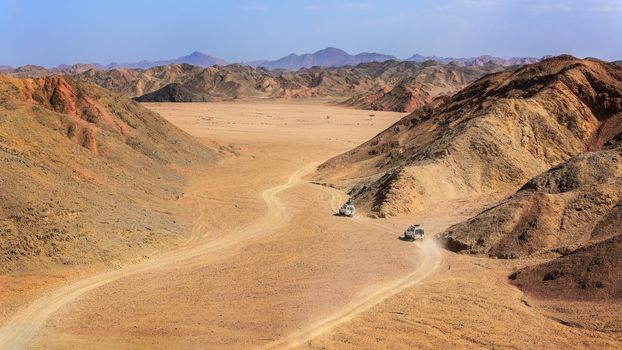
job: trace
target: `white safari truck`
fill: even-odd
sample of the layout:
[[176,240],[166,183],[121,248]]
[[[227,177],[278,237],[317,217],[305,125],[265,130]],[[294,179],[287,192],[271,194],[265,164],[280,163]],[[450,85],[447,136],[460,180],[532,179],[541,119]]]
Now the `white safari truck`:
[[423,240],[425,236],[425,230],[422,225],[416,224],[413,225],[409,227],[408,227],[404,233],[404,239],[413,241],[418,240]]
[[339,214],[342,216],[354,217],[356,210],[354,205],[353,205],[351,200],[349,200],[344,204],[343,204],[339,210]]

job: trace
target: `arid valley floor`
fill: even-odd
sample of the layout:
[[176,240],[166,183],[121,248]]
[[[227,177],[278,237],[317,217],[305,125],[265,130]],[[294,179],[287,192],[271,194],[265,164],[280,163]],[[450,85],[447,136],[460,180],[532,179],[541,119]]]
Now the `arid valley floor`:
[[348,195],[336,189],[311,182],[315,166],[364,142],[402,118],[403,113],[356,110],[335,106],[324,100],[199,103],[150,103],[146,106],[224,155],[216,165],[203,169],[177,169],[190,175],[192,182],[177,201],[165,209],[188,228],[185,241],[176,248],[112,270],[103,266],[38,273],[3,275],[0,280],[0,349],[238,349],[242,348],[375,349],[407,348],[414,349],[460,348],[475,349],[622,348],[622,305],[613,303],[543,301],[527,297],[507,280],[512,271],[538,261],[492,259],[451,253],[437,246],[431,238],[415,244],[398,239],[406,226],[415,222],[424,224],[432,236],[482,210],[485,206],[509,193],[501,193],[483,198],[474,196],[437,204],[416,214],[382,218],[359,215],[352,219],[333,215]]

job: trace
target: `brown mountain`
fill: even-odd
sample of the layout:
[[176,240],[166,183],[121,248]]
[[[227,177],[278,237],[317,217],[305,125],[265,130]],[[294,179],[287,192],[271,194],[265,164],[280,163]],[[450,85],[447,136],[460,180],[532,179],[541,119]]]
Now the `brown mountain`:
[[581,60],[570,56],[560,56],[513,70],[489,75],[475,82],[451,97],[438,98],[428,105],[418,109],[369,141],[354,149],[330,160],[320,166],[317,180],[348,189],[361,207],[386,215],[413,212],[441,201],[470,195],[513,191],[534,176],[582,152],[598,149],[618,135],[622,102],[622,67],[601,61],[590,59]]
[[380,90],[359,94],[343,102],[342,104],[364,109],[388,111],[410,112],[430,102],[436,97],[443,95],[451,95],[482,76],[489,73],[501,71],[503,67],[499,65],[473,66],[467,67],[450,64],[445,65],[434,62],[425,62],[419,71],[415,72],[393,84],[386,86]]
[[[611,238],[576,250],[569,254],[540,265],[528,267],[520,270],[510,276],[511,282],[530,295],[540,298],[570,300],[596,300],[600,301],[613,300],[622,301],[622,233]],[[622,225],[622,204],[618,204],[616,226]]]
[[315,67],[294,72],[269,70],[236,64],[203,68],[186,64],[173,64],[145,69],[128,69],[124,68],[104,69],[91,65],[62,66],[48,71],[44,67],[26,66],[11,70],[7,74],[19,77],[39,77],[49,75],[71,75],[129,97],[135,97],[144,102],[197,102],[257,98],[303,98],[307,97],[348,98],[343,104],[366,109],[408,111],[426,103],[440,95],[453,93],[468,83],[486,74],[505,69],[500,65],[488,64],[482,67],[439,63],[434,61],[416,62],[391,61],[362,63],[356,66],[326,67]]
[[[530,180],[518,192],[469,220],[451,227],[441,235],[449,249],[458,252],[484,254],[504,258],[524,257],[543,254],[556,256],[567,253],[579,247],[601,241],[622,234],[622,147],[611,150],[584,153],[573,158]],[[618,138],[622,137],[622,121],[618,121]]]
[[492,64],[499,65],[507,67],[519,65],[531,64],[539,62],[544,59],[551,57],[549,56],[545,56],[540,58],[534,57],[516,57],[506,58],[496,57],[489,55],[482,55],[475,57],[465,58],[430,56],[424,56],[419,54],[415,54],[405,60],[409,61],[424,62],[424,61],[433,60],[444,64],[453,63],[463,66],[484,66]]
[[[270,81],[264,83],[265,80],[271,80],[272,76],[264,69],[238,65],[218,66],[203,68],[186,64],[173,64],[165,66],[160,66],[147,69],[129,69],[89,70],[77,75],[80,79],[91,82],[110,90],[131,97],[146,96],[140,100],[148,100],[149,96],[170,96],[170,101],[183,102],[192,102],[229,99],[258,96],[265,91],[270,91]],[[174,95],[180,91],[197,91],[190,96],[183,94],[178,97]],[[162,88],[161,92],[150,95]],[[176,84],[170,87],[166,86],[170,84]],[[263,86],[255,86],[263,83]],[[161,100],[160,97],[153,100]]]
[[203,68],[186,64],[172,64],[167,66],[161,66],[150,68],[145,70],[139,69],[129,69],[117,68],[109,70],[102,70],[92,69],[81,72],[76,75],[79,79],[93,83],[112,91],[130,97],[139,96],[159,89],[166,85],[175,82],[184,82],[195,74],[203,71]]
[[158,90],[136,98],[134,100],[141,102],[189,102],[187,101],[196,102],[207,102],[215,100],[212,97],[205,94],[200,91],[179,83],[172,83]]
[[[422,63],[387,61],[360,64],[354,67],[349,66],[329,68],[316,67],[295,72],[269,71],[265,69],[239,65],[217,66],[199,71],[175,81],[176,85],[140,96],[139,101],[163,101],[190,102],[225,100],[245,98],[285,98],[324,97],[341,98],[361,94],[345,104],[363,108],[389,109],[410,108],[414,105],[424,104],[440,94],[453,92],[466,83],[490,72],[500,70],[501,66],[475,67],[461,67],[454,65],[445,66],[436,62],[426,62]],[[378,95],[378,91],[388,100],[391,93],[403,102],[378,102],[383,98],[366,97]],[[406,89],[409,97],[397,96],[400,88]]]
[[105,68],[105,67],[99,65],[93,64],[76,64],[69,66],[60,66],[50,70],[48,70],[49,74],[45,74],[46,76],[53,75],[77,75],[85,72],[91,70],[101,70]]
[[45,76],[50,74],[50,71],[44,67],[35,65],[27,65],[19,67],[9,70],[5,70],[4,74],[7,74],[16,77],[20,78],[35,77],[40,77]]
[[214,153],[156,114],[125,98],[93,85],[66,77],[51,77],[32,79],[19,79],[0,76],[0,254],[0,272],[32,270],[45,266],[96,263],[126,262],[151,253],[156,249],[180,240],[181,227],[173,219],[167,208],[182,194],[185,179],[177,169],[208,165],[215,157]]
[[117,93],[130,97],[139,96],[146,93],[154,91],[172,82],[181,82],[199,72],[204,68],[187,64],[171,64],[167,66],[159,66],[147,69],[128,69],[124,68],[104,69],[105,67],[97,66],[90,64],[77,64],[72,66],[63,66],[52,69],[48,69],[38,66],[24,66],[2,72],[7,75],[22,78],[31,78],[36,77],[69,75],[95,84]]
[[[140,102],[197,102],[242,99],[252,97],[271,97],[280,89],[281,83],[266,70],[262,68],[254,68],[237,64],[225,66],[218,66],[197,70],[189,74],[180,75],[179,82],[165,85],[161,88],[136,98]],[[292,90],[296,87],[292,82]]]
[[8,66],[0,66],[0,74],[8,75],[13,77],[24,78],[32,78],[56,75],[76,75],[91,69],[100,70],[105,69],[105,67],[95,64],[76,64],[72,65],[63,65],[53,68],[46,68],[41,66],[31,65],[27,65],[15,68]]

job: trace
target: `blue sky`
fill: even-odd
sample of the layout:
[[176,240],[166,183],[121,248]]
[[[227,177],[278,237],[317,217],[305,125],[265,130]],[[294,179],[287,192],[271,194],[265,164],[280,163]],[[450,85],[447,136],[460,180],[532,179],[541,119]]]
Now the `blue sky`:
[[392,54],[404,58],[415,53],[459,57],[489,54],[500,56],[541,56],[547,54],[569,53],[580,57],[591,56],[609,60],[622,59],[622,0],[420,0],[387,0],[317,1],[305,0],[275,1],[243,0],[239,1],[159,0],[59,0],[55,1],[31,0],[0,0],[0,63],[13,65],[34,64],[53,66],[63,63],[90,62],[108,63],[112,61],[123,62],[144,59],[154,60],[178,57],[197,50],[231,61],[278,58],[293,52],[300,53],[311,52],[330,46],[339,47],[351,53],[370,51]]

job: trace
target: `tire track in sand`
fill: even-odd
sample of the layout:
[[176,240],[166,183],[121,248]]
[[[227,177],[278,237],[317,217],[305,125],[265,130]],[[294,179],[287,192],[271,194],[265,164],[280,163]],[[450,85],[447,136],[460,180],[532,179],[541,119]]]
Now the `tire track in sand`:
[[[362,291],[351,301],[336,312],[310,324],[282,338],[261,347],[263,349],[288,349],[301,347],[307,342],[339,325],[349,321],[359,314],[408,288],[417,284],[432,274],[441,264],[443,260],[440,249],[433,241],[429,240],[417,244],[424,254],[423,262],[415,271],[397,280],[380,285],[367,288]],[[363,225],[374,226],[388,233],[401,234],[394,229],[384,225],[376,223],[372,219],[361,217],[355,217],[353,221]],[[331,207],[336,198],[344,197],[335,194],[336,190],[330,190],[323,186],[319,185],[323,191],[328,193],[332,196]]]
[[[96,275],[70,284],[60,288],[47,295],[33,301],[29,306],[13,315],[0,329],[0,349],[22,349],[26,348],[51,315],[64,306],[74,301],[84,294],[109,283],[131,275],[146,272],[201,255],[218,251],[261,236],[286,223],[288,218],[288,214],[285,207],[277,198],[277,194],[301,183],[301,178],[315,168],[320,163],[314,162],[303,167],[292,174],[287,183],[270,188],[263,192],[262,196],[268,208],[268,213],[255,224],[230,235],[199,245],[172,251],[152,260]],[[204,208],[201,208],[197,220],[203,220]]]

